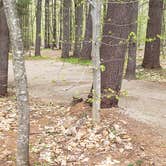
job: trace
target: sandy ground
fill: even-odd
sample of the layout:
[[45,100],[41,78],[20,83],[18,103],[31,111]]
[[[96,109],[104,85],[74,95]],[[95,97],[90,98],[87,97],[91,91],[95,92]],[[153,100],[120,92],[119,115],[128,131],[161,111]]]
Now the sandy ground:
[[[72,96],[78,96],[86,98],[91,87],[92,79],[91,69],[89,67],[60,62],[53,60],[30,60],[26,62],[26,66],[29,85],[29,89],[30,95],[34,98],[39,98],[45,101],[52,102],[60,104],[69,104],[72,100]],[[122,107],[123,112],[127,114],[131,117],[135,119],[149,124],[155,127],[157,127],[161,134],[166,135],[166,83],[149,82],[136,80],[137,81],[129,81],[123,80],[123,90],[127,90],[128,96],[121,98],[120,103],[120,107]],[[13,87],[14,85],[12,67],[11,60],[9,66],[9,87]]]

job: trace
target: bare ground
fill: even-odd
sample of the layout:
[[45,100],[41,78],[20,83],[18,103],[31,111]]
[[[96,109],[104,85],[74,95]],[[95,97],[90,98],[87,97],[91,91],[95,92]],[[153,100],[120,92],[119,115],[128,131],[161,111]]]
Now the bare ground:
[[[83,103],[76,104],[75,106],[69,107],[58,106],[58,105],[44,103],[36,99],[32,99],[30,103],[31,109],[31,116],[30,123],[31,121],[30,138],[30,166],[58,166],[62,165],[67,166],[78,166],[76,165],[85,166],[109,166],[113,165],[118,166],[166,166],[166,140],[158,134],[156,129],[134,120],[124,115],[114,108],[110,110],[102,110],[101,112],[102,120],[99,126],[95,126],[91,121],[91,108],[87,105]],[[17,118],[18,116],[16,108],[16,103],[14,98],[6,98],[0,99],[0,145],[0,166],[15,166],[16,156],[16,152]]]
[[[147,155],[139,156],[144,159],[152,162],[144,165],[155,165],[152,163],[154,162],[156,166],[166,166],[166,145],[166,83],[152,82],[144,81],[140,80],[130,81],[123,80],[123,90],[127,90],[128,94],[127,96],[121,98],[120,101],[121,113],[116,113],[110,116],[119,117],[123,121],[127,121],[126,126],[135,144],[139,144],[139,148]],[[70,104],[73,96],[77,96],[81,97],[86,98],[90,90],[92,82],[92,76],[90,67],[70,64],[61,62],[56,60],[27,60],[26,63],[27,72],[29,84],[29,89],[31,98],[36,99],[48,103],[52,103],[60,105],[66,105],[66,106]],[[12,88],[14,87],[13,74],[11,61],[9,67],[9,87]],[[138,156],[143,154],[137,154],[137,151],[132,154],[128,154],[128,156],[121,156],[117,159],[129,158],[129,161],[134,161],[135,156],[138,160],[139,158]],[[76,106],[73,110],[82,112],[81,111],[83,107]]]
[[[86,98],[90,90],[92,82],[92,76],[90,67],[85,66],[75,65],[54,60],[30,60],[26,62],[26,66],[29,84],[29,88],[30,94],[33,98],[39,98],[42,100],[55,103],[62,104],[70,104],[73,96]],[[120,99],[120,105],[123,109],[123,112],[136,119],[152,125],[157,127],[166,131],[166,83],[153,82],[143,81],[141,80],[129,81],[123,80],[123,90],[127,90],[128,94],[127,96]],[[11,62],[10,61],[9,70],[9,81],[10,87],[13,87],[14,82]]]

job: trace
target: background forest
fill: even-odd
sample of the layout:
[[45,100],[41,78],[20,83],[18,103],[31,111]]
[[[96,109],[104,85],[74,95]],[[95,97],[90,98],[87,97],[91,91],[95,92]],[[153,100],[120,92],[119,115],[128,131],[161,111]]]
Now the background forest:
[[38,165],[60,165],[64,166],[83,165],[109,166],[113,165],[126,166],[162,166],[166,165],[166,119],[166,83],[166,23],[165,0],[40,0],[0,0],[0,145],[0,166],[15,165],[19,166]]

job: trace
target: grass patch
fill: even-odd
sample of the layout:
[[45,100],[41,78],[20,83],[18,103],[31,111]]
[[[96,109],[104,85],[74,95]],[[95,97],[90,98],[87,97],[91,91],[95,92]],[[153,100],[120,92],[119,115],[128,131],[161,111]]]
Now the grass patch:
[[81,58],[68,57],[70,58],[60,58],[60,62],[61,61],[68,63],[75,64],[84,65],[88,66],[86,65],[91,65],[92,64],[91,60],[79,59]]
[[45,56],[25,56],[25,60],[55,60],[56,58],[57,57]]
[[[24,59],[27,60],[54,60],[58,58],[56,57],[54,57],[52,56],[53,57],[45,55],[40,56],[36,56],[32,55],[33,56],[25,55],[24,54]],[[9,58],[11,61],[12,57],[12,54],[9,54]]]

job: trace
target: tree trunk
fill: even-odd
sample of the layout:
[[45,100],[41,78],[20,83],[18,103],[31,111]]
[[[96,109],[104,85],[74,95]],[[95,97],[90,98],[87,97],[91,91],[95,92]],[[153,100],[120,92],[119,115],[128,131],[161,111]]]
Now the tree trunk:
[[[162,28],[161,32],[162,36],[166,36],[166,22],[165,18],[166,14],[165,10],[166,8],[166,4],[164,1],[163,8],[164,12],[163,10],[162,23]],[[161,54],[165,56],[166,52],[165,54],[166,40],[164,37],[161,42],[161,47],[160,51],[161,49]]]
[[126,71],[125,78],[129,80],[135,79],[136,77],[136,62],[137,46],[137,26],[138,10],[138,2],[135,3],[134,2],[132,7],[134,12],[131,15],[130,22],[131,24],[129,28],[130,28],[129,42],[128,47],[128,59]]
[[100,117],[101,93],[101,78],[100,61],[100,44],[101,26],[101,4],[100,0],[92,0],[92,1],[94,5],[92,8],[92,13],[91,11],[92,17],[92,26],[93,30],[92,41],[93,39],[92,48],[92,53],[93,71],[93,105],[92,112],[93,122],[98,123],[100,122]]
[[[153,69],[156,68],[160,68],[160,38],[162,26],[162,22],[163,4],[163,0],[150,0],[149,3],[149,17],[148,21],[146,38],[148,41],[146,42],[145,49],[144,57],[142,66],[145,68]],[[149,40],[153,39],[152,40],[152,41]]]
[[29,7],[30,1],[23,1],[19,0],[18,2],[17,0],[17,8],[20,20],[22,33],[24,47],[26,51],[27,50],[28,51],[30,46],[29,39],[29,28],[30,24],[29,20],[30,22],[29,15],[30,17],[29,12]]
[[13,53],[13,65],[14,73],[16,88],[17,103],[18,115],[18,134],[17,155],[17,166],[28,166],[29,164],[29,113],[28,98],[27,81],[25,67],[23,53],[23,44],[20,25],[19,24],[19,19],[16,13],[17,13],[15,4],[15,0],[3,0],[5,9],[5,12],[9,29],[11,42]]
[[36,37],[35,52],[35,56],[41,56],[40,50],[41,44],[41,16],[42,4],[42,0],[37,0],[37,4],[36,9],[37,7],[36,16]]
[[8,60],[9,44],[9,33],[7,24],[5,14],[3,9],[3,5],[1,0],[0,2],[0,10],[1,8],[0,17],[0,97],[5,96],[7,93],[8,74]]
[[70,52],[72,50],[73,46],[74,33],[74,29],[73,31],[74,27],[74,13],[73,4],[72,0],[71,1],[70,14]]
[[62,47],[62,34],[63,36],[62,32],[63,26],[62,27],[63,21],[63,0],[61,0],[60,5],[60,14],[59,12],[60,17],[59,15],[60,19],[59,24],[60,24],[59,33],[59,49],[63,48]]
[[50,13],[49,8],[49,3],[50,5],[49,0],[45,0],[45,48],[50,48],[50,27],[49,29],[50,23],[50,14],[49,11]]
[[62,51],[62,58],[67,58],[69,57],[70,45],[70,9],[71,1],[69,0],[64,0],[63,3],[63,36]]
[[57,41],[56,43],[57,37],[56,33],[57,35],[57,30],[56,25],[57,27],[56,20],[56,9],[57,7],[56,2],[57,4],[56,0],[52,1],[54,2],[53,5],[53,19],[52,17],[53,23],[53,43],[51,44],[53,44],[52,48],[55,49],[53,48],[57,47]]
[[123,70],[125,58],[126,50],[127,39],[129,34],[129,26],[128,26],[130,22],[130,14],[133,12],[129,12],[131,9],[131,4],[133,3],[125,3],[129,0],[125,0],[124,3],[120,2],[114,3],[110,3],[113,1],[111,0],[108,1],[108,6],[107,15],[105,19],[103,32],[103,36],[101,48],[101,61],[105,67],[105,71],[102,72],[101,78],[102,82],[101,86],[102,92],[102,101],[101,106],[104,108],[108,108],[113,107],[118,105],[118,99],[121,88],[123,74]]
[[73,56],[76,57],[80,57],[81,53],[81,48],[82,42],[81,44],[83,32],[83,4],[82,0],[75,0],[75,42]]
[[86,23],[85,34],[82,48],[81,53],[81,58],[84,59],[91,59],[92,43],[91,38],[92,40],[92,22],[91,9],[91,5],[89,5],[88,14],[86,19]]

